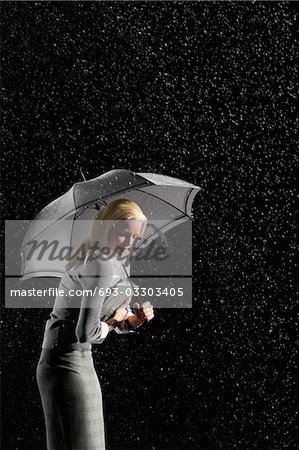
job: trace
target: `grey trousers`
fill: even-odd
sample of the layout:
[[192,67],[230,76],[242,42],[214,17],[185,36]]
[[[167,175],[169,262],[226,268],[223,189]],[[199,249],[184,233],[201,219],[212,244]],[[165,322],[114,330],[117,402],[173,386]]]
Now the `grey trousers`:
[[103,416],[102,393],[98,377],[95,371],[91,350],[68,350],[63,352],[54,350],[42,349],[36,372],[37,382],[42,402],[45,420],[47,444],[47,450],[65,449],[90,450],[105,450],[105,432]]

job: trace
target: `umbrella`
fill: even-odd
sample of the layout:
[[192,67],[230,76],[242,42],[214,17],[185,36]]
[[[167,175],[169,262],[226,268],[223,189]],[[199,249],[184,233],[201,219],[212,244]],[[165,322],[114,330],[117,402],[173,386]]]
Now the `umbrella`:
[[[22,269],[22,280],[34,277],[61,277],[65,271],[64,267],[66,262],[54,256],[49,258],[49,253],[43,258],[38,258],[38,252],[29,258],[33,240],[39,243],[44,242],[59,243],[60,248],[69,247],[74,247],[88,232],[90,221],[100,209],[106,206],[109,202],[118,198],[128,198],[136,202],[141,208],[148,220],[148,225],[142,240],[136,245],[136,249],[146,247],[154,240],[163,236],[167,232],[180,224],[192,221],[192,204],[196,194],[202,189],[198,186],[177,178],[154,173],[137,173],[123,169],[114,169],[96,178],[75,183],[65,194],[53,201],[41,210],[30,224],[25,236],[21,247]],[[82,232],[87,225],[86,231]],[[48,250],[53,250],[53,246]]]

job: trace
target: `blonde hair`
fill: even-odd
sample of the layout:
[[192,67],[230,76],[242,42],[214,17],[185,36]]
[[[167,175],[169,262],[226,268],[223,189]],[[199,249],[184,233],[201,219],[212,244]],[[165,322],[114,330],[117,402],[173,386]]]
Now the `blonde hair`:
[[99,211],[96,214],[92,221],[90,229],[87,236],[80,244],[79,249],[83,248],[84,261],[83,258],[79,259],[76,256],[78,249],[77,250],[74,255],[65,266],[66,271],[74,269],[82,264],[87,264],[86,263],[97,249],[96,245],[99,243],[103,246],[107,245],[107,241],[109,236],[110,231],[115,222],[119,220],[138,220],[142,221],[140,235],[142,236],[147,225],[147,219],[138,204],[131,200],[126,198],[112,200],[109,204]]

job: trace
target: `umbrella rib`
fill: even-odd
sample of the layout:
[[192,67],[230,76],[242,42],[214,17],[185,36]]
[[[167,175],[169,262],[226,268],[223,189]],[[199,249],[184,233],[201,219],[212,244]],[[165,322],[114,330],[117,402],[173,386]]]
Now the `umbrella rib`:
[[[186,195],[185,202],[185,210],[187,211],[188,204],[188,200],[190,196],[194,189],[192,188],[190,188]],[[191,218],[190,215],[189,217]]]
[[[181,213],[185,214],[188,217],[192,220],[192,219],[186,212],[181,210],[173,205],[167,201],[151,193],[147,192],[146,193],[146,194],[156,198],[165,203],[174,208]],[[138,189],[133,189],[140,192],[144,192],[145,191],[141,191]]]
[[[126,188],[106,195],[102,197],[98,197],[93,200],[79,206],[79,208],[83,208],[84,207],[89,208],[87,207],[95,202],[95,201],[100,200],[102,201],[107,198],[120,194],[120,193],[135,190],[139,190],[134,188],[136,187]],[[137,185],[138,187],[147,186],[150,184],[148,183],[144,183]],[[76,220],[75,218],[74,220]]]
[[[167,224],[162,226],[161,228],[157,228],[155,231],[142,241],[140,243],[138,246],[136,244],[136,248],[139,249],[144,242],[147,242],[150,238],[156,234],[160,234],[158,233],[163,230],[165,227],[169,226],[169,224],[173,222],[172,220],[172,222],[168,222]],[[179,217],[178,217],[174,220],[179,220],[179,219],[187,217],[184,214]]]

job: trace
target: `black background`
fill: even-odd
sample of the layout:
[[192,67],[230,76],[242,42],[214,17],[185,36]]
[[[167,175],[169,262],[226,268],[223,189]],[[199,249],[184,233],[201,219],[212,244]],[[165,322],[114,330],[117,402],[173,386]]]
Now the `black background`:
[[[95,363],[103,391],[108,449],[296,448],[295,416],[296,330],[293,268],[295,263],[295,194],[293,186],[298,162],[294,149],[296,86],[298,54],[293,34],[298,20],[294,2],[62,2],[2,2],[2,219],[33,219],[40,209],[82,179],[79,166],[89,179],[116,168],[159,173],[181,178],[204,188],[193,203],[193,310],[156,310],[155,318],[147,329],[130,336],[109,335],[105,343],[94,348]],[[2,296],[2,449],[45,449],[45,432],[41,404],[35,378],[44,325],[50,310],[7,310]]]

